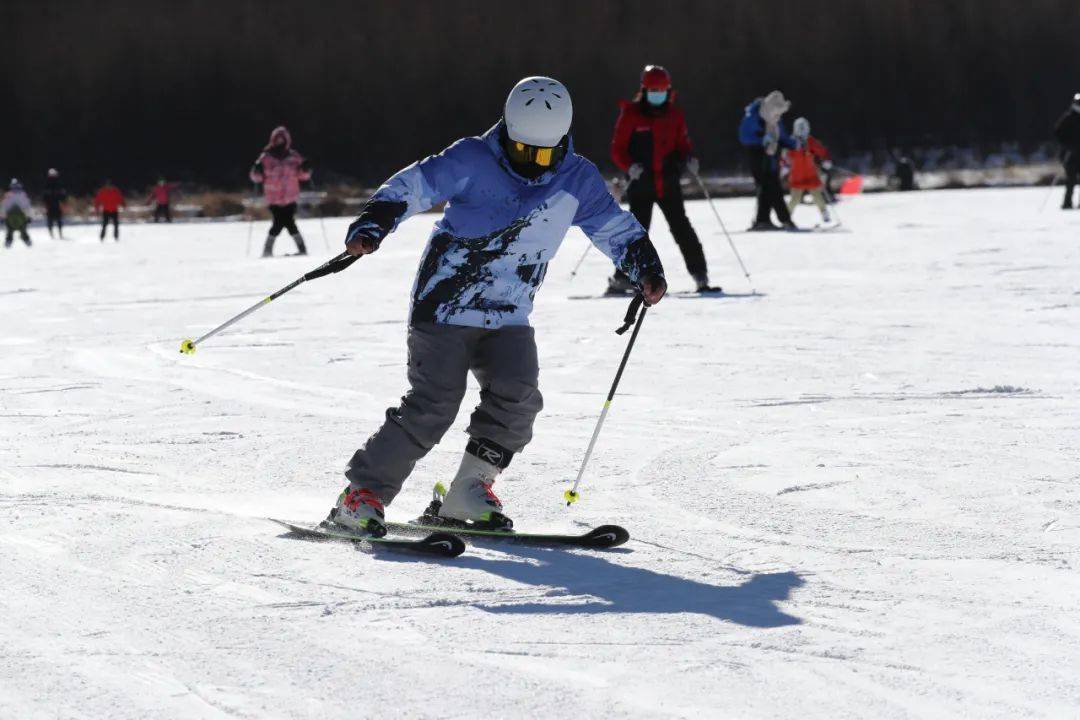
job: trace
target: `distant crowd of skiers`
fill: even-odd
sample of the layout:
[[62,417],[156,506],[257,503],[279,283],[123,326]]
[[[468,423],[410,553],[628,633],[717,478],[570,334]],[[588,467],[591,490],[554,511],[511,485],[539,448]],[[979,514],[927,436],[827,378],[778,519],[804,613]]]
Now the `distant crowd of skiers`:
[[[31,202],[21,182],[13,177],[0,204],[0,213],[6,227],[5,247],[11,246],[16,233],[28,247],[32,245],[27,229],[31,219]],[[69,196],[61,181],[58,170],[50,167],[46,176],[42,198],[45,210],[45,220],[49,236],[63,239],[64,204]],[[119,211],[127,206],[124,195],[108,178],[93,196],[92,205],[101,218],[100,240],[104,242],[109,224],[113,225],[113,239],[119,241]],[[171,211],[171,201],[176,185],[161,178],[151,190],[147,201],[154,205],[153,222],[172,222]]]
[[[680,180],[684,171],[697,178],[699,165],[670,73],[662,66],[647,65],[641,75],[639,89],[631,100],[620,101],[611,146],[611,159],[626,179],[624,197],[637,220],[648,230],[655,205],[665,217],[688,270],[699,288],[708,288],[708,272],[702,246],[686,214]],[[791,106],[781,91],[775,90],[752,101],[744,110],[737,135],[756,187],[756,213],[750,229],[756,231],[797,229],[791,215],[807,194],[819,209],[824,224],[833,221],[827,204],[832,201],[829,186],[832,164],[828,150],[811,132],[809,121],[802,116],[794,121],[790,134],[781,119]],[[288,231],[301,255],[308,253],[295,219],[301,183],[312,179],[312,167],[293,146],[289,130],[281,125],[272,131],[268,142],[249,170],[250,180],[259,185],[273,218],[262,249],[264,258],[272,255],[276,237],[284,230]],[[1063,149],[1065,192],[1063,208],[1072,209],[1075,185],[1080,184],[1080,92],[1055,126],[1055,135]],[[5,246],[10,246],[17,235],[29,246],[30,201],[20,181],[12,179],[0,207],[6,229]],[[42,197],[49,237],[63,237],[64,204],[68,196],[56,169],[48,170]],[[119,212],[127,206],[122,192],[107,179],[93,197],[93,205],[101,220],[100,239],[104,242],[110,222],[114,239],[119,240]],[[153,205],[153,222],[172,222],[171,205],[176,186],[162,178],[151,188],[147,202]],[[629,280],[617,271],[609,282],[611,291],[626,290]],[[791,197],[785,202],[782,176],[785,170]]]
[[[694,154],[683,110],[677,101],[670,73],[662,66],[648,65],[642,72],[639,90],[631,100],[621,102],[611,145],[611,159],[625,175],[627,186],[625,195],[631,211],[645,229],[649,229],[654,203],[663,213],[688,269],[699,290],[709,289],[707,268],[702,246],[687,217],[679,180],[684,170],[698,180],[699,161]],[[826,203],[827,184],[821,177],[833,167],[826,147],[810,134],[810,123],[803,117],[795,122],[793,135],[786,132],[781,119],[791,105],[778,90],[752,101],[746,108],[738,128],[738,138],[745,151],[756,189],[757,210],[751,231],[795,229],[790,213],[808,192],[821,211],[824,223],[832,221]],[[630,282],[618,270],[609,282],[609,292],[626,291]],[[785,203],[780,170],[789,168],[790,203]],[[771,216],[774,211],[781,225],[774,225]]]

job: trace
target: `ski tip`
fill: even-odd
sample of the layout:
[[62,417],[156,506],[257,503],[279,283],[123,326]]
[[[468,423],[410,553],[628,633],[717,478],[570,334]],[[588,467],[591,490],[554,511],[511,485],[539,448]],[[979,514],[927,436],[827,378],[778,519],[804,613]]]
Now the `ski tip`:
[[267,520],[280,526],[291,532],[297,532],[306,530],[306,529],[288,521],[276,518],[272,518],[268,517]]
[[448,533],[440,532],[435,532],[430,534],[417,542],[421,544],[427,549],[434,553],[447,557],[456,557],[462,554],[466,548],[464,541],[459,537]]
[[587,547],[604,548],[616,547],[625,543],[630,539],[630,534],[625,528],[615,525],[603,525],[593,529],[581,537],[582,545]]

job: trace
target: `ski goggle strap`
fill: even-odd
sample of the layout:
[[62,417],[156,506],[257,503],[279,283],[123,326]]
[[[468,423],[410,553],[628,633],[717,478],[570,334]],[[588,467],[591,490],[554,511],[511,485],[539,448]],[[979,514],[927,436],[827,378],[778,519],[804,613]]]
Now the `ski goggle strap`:
[[511,159],[517,163],[532,163],[542,167],[550,167],[562,154],[562,146],[548,147],[538,147],[510,140],[507,144],[507,149]]

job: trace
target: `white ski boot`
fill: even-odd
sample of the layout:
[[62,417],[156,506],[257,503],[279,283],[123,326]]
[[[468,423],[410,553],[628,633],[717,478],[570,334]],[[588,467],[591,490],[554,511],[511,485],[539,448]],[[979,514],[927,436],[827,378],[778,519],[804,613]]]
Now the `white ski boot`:
[[437,514],[440,519],[495,529],[512,529],[512,521],[503,514],[502,503],[493,491],[492,486],[501,470],[501,468],[478,457],[470,452],[466,452],[448,491],[440,484],[436,486],[436,497],[433,506],[438,504]]
[[384,506],[377,496],[371,490],[356,488],[350,486],[344,489],[338,499],[337,504],[330,514],[329,521],[337,525],[354,532],[366,533],[379,537],[385,535],[387,531],[385,523]]

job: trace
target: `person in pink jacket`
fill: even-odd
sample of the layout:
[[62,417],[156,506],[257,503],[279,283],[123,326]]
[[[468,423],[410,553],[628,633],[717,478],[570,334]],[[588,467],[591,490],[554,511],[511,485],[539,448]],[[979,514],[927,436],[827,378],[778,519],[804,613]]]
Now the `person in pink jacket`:
[[288,230],[296,244],[300,255],[307,255],[305,243],[295,223],[295,216],[300,190],[300,183],[311,178],[312,172],[307,162],[292,146],[291,136],[285,126],[279,126],[272,131],[269,142],[251,168],[250,177],[252,181],[263,185],[264,195],[272,215],[273,221],[264,246],[263,257],[272,257],[274,241],[282,229]]

